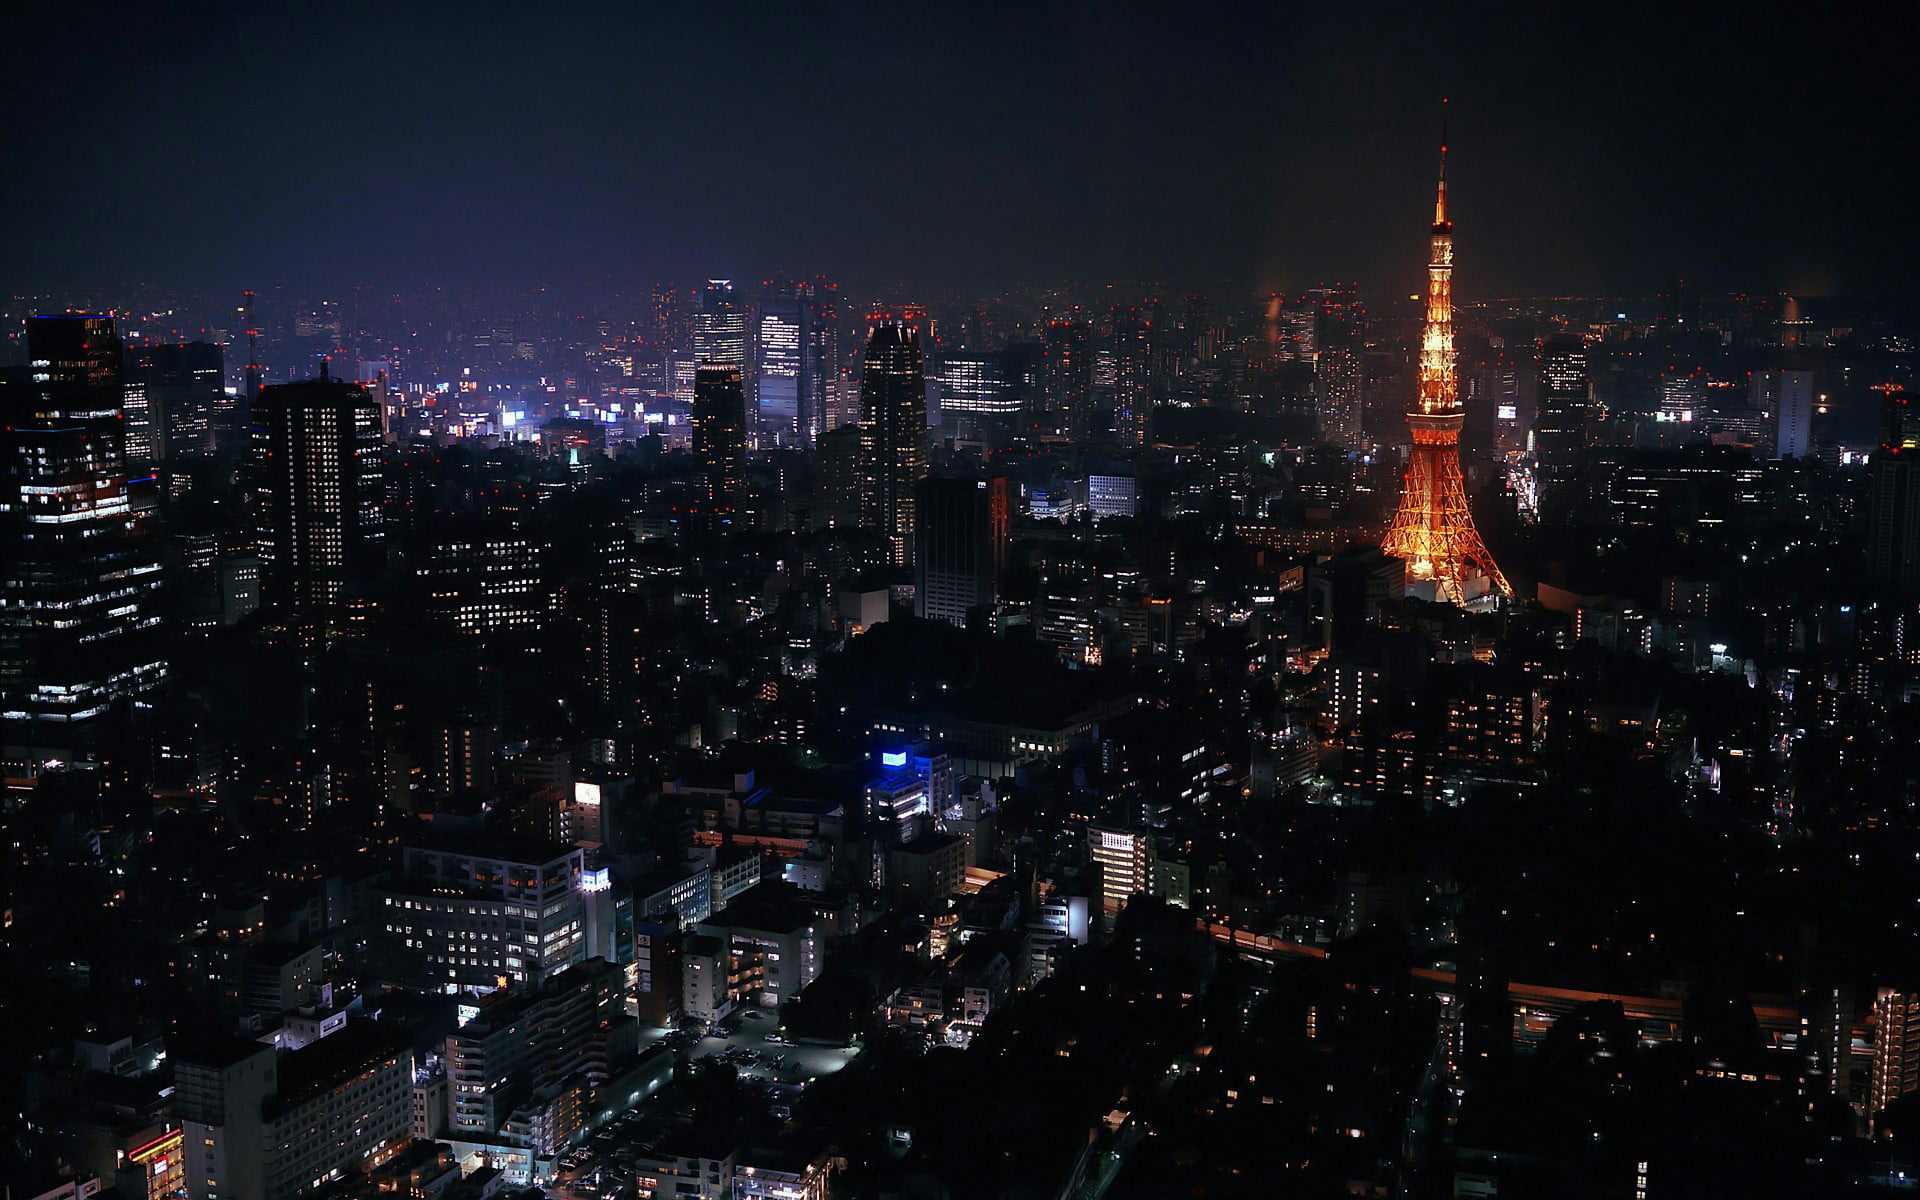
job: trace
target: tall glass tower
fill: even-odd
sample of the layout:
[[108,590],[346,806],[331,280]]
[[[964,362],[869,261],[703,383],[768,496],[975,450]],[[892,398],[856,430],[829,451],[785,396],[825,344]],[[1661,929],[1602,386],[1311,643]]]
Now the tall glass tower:
[[110,316],[37,316],[27,323],[31,366],[7,378],[0,392],[0,585],[0,716],[9,753],[33,758],[85,748],[90,724],[120,699],[144,695],[162,682],[167,667],[158,644],[160,564],[136,532],[125,457],[122,347]]
[[864,358],[861,383],[861,500],[865,523],[880,530],[888,541],[891,562],[903,566],[912,564],[915,526],[915,486],[928,472],[927,423],[923,362],[918,326],[899,321],[881,320],[872,327]]

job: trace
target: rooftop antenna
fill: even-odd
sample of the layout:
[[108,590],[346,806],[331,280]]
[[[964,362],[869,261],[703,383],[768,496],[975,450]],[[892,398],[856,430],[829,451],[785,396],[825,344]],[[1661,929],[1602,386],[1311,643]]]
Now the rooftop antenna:
[[258,399],[262,381],[262,370],[257,353],[258,330],[255,319],[255,293],[248,289],[244,294],[244,307],[247,320],[248,363],[246,369],[246,393],[249,405]]

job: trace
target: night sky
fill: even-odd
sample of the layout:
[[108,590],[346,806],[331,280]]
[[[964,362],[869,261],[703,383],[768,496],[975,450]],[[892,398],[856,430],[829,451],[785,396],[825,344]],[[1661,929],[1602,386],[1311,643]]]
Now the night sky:
[[1916,79],[1893,4],[1836,20],[1818,7],[1571,6],[1231,5],[472,5],[44,6],[10,19],[1,281],[12,291],[151,282],[180,287],[540,284],[644,286],[656,279],[819,271],[861,286],[985,290],[1065,278],[1284,289],[1336,277],[1399,292],[1419,286],[1441,95],[1453,97],[1453,190],[1464,296],[1647,291],[1679,273],[1710,289],[1783,287],[1807,295],[1899,289],[1920,265],[1914,222]]

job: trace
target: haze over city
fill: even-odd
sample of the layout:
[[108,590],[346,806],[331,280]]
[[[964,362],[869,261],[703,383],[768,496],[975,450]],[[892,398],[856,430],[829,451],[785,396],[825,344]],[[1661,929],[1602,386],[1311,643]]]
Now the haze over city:
[[1909,39],[1874,9],[1510,5],[518,5],[47,7],[7,15],[9,143],[0,210],[0,1190],[6,1200],[1478,1200],[1909,1196],[1920,1171],[1920,360]]

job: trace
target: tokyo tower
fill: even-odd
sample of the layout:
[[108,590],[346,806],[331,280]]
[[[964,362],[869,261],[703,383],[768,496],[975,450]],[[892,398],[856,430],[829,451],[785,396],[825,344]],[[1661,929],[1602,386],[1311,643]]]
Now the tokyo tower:
[[1444,121],[1431,249],[1426,320],[1421,351],[1418,398],[1407,417],[1413,443],[1397,511],[1382,542],[1382,550],[1407,564],[1409,592],[1430,591],[1433,599],[1464,606],[1498,595],[1509,596],[1513,591],[1476,530],[1466,499],[1457,446],[1464,419],[1456,376],[1451,302],[1452,236],[1447,207]]

